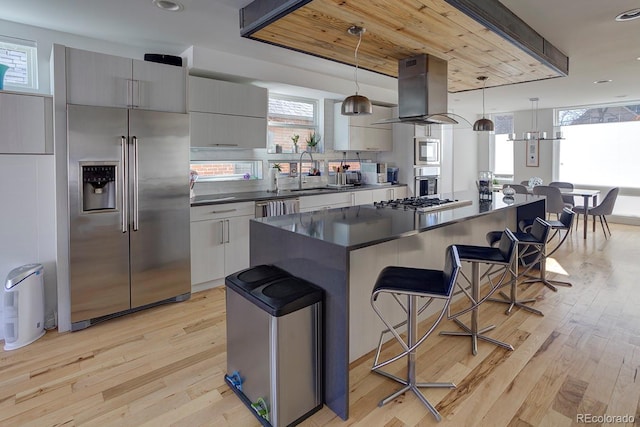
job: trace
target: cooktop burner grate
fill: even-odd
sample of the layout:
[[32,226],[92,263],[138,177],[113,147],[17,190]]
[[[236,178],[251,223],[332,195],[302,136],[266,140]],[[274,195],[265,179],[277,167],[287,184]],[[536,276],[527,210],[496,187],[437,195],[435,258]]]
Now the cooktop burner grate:
[[374,206],[377,208],[387,208],[409,210],[415,210],[419,212],[429,212],[438,210],[449,209],[472,204],[470,200],[460,200],[442,199],[435,197],[410,197],[408,198],[374,202]]

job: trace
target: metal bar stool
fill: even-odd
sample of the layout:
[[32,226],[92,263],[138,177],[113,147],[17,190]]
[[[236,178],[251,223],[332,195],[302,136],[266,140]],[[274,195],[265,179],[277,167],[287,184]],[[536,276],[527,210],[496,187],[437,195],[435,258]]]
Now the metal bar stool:
[[[527,274],[538,261],[531,262],[527,263],[527,268],[524,274],[528,279],[521,283],[528,284],[540,282],[555,292],[557,292],[556,286],[572,287],[570,282],[548,279],[546,276],[546,259],[558,249],[559,245],[547,254],[547,244],[550,239],[549,235],[552,229],[556,230],[552,237],[562,230],[567,231],[560,244],[564,242],[571,229],[571,224],[575,215],[575,213],[566,208],[562,213],[559,220],[547,222],[537,218],[533,225],[529,233],[522,233],[516,234],[524,243],[529,245],[522,255],[522,258],[536,251],[539,255],[540,272],[538,277]],[[546,237],[543,238],[544,231],[540,227],[535,225],[539,222],[544,222],[546,225]]]
[[[454,383],[422,383],[416,381],[416,350],[434,330],[442,319],[449,306],[452,294],[461,266],[456,246],[450,246],[446,249],[445,264],[443,271],[436,270],[402,267],[386,267],[380,274],[374,286],[371,297],[371,304],[372,308],[388,329],[381,333],[390,332],[402,347],[402,351],[395,356],[382,362],[379,361],[383,341],[381,337],[371,370],[405,386],[379,402],[380,407],[408,391],[413,391],[437,420],[441,421],[441,416],[419,390],[419,388],[435,387],[440,388],[456,388]],[[390,293],[406,313],[406,320],[399,325],[392,325],[382,314],[377,304],[378,296]],[[418,314],[435,300],[443,300],[443,306],[435,321],[419,339],[417,331],[418,321]],[[398,377],[380,369],[400,359],[407,355],[407,378]],[[404,341],[396,328],[407,324],[407,342]],[[426,302],[418,309],[418,298],[427,298]],[[400,300],[399,295],[407,297],[406,305]]]
[[[489,301],[508,304],[509,306],[505,312],[508,316],[514,307],[517,307],[541,316],[545,316],[542,312],[525,304],[535,302],[536,298],[524,299],[518,299],[518,285],[517,281],[520,277],[527,276],[527,273],[536,265],[542,261],[544,251],[538,250],[544,246],[542,242],[546,242],[551,228],[550,224],[540,218],[536,218],[531,225],[524,225],[530,232],[518,232],[514,234],[518,240],[518,247],[515,251],[519,252],[519,247],[523,245],[524,249],[523,254],[516,255],[516,263],[513,268],[515,273],[514,279],[511,283],[509,295],[500,290],[499,295],[503,298],[489,298]],[[486,236],[488,242],[492,247],[496,242],[496,235],[497,231],[488,232]],[[524,260],[525,270],[518,274],[518,260]]]
[[[498,247],[473,246],[469,245],[456,245],[461,261],[471,262],[472,271],[470,280],[462,272],[461,274],[471,286],[471,295],[464,287],[459,285],[462,291],[472,303],[469,307],[454,314],[449,314],[448,318],[453,320],[463,331],[451,331],[440,332],[440,335],[461,336],[471,336],[473,356],[477,354],[477,341],[480,339],[513,351],[511,345],[483,335],[487,331],[494,329],[496,325],[491,325],[479,330],[479,305],[489,298],[497,289],[504,285],[507,277],[513,281],[516,275],[513,269],[517,262],[517,250],[518,240],[509,229],[505,229],[501,236]],[[480,264],[488,264],[492,267],[501,266],[502,270],[497,270],[493,274],[501,273],[500,278],[494,282],[491,274],[487,275],[490,284],[490,288],[484,297],[480,297]],[[471,323],[469,327],[457,318],[471,310]]]

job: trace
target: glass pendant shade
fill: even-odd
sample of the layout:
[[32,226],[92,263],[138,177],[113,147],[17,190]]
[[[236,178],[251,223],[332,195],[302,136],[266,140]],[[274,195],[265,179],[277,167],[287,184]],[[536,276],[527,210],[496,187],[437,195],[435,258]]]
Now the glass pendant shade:
[[341,114],[349,116],[356,115],[361,115],[372,114],[372,105],[370,101],[367,97],[360,95],[356,94],[348,97],[343,101],[341,110]]
[[482,113],[483,117],[475,122],[473,126],[473,131],[487,131],[491,132],[494,131],[494,123],[489,119],[485,118],[485,101],[484,97],[485,93],[485,84],[488,77],[484,76],[479,76],[477,79],[483,82],[482,95],[483,102]]

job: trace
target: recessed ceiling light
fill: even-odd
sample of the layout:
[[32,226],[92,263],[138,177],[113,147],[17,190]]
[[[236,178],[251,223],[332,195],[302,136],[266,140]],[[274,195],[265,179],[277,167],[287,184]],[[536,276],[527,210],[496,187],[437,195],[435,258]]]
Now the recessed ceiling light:
[[153,4],[154,4],[159,8],[163,10],[168,11],[175,12],[184,10],[184,6],[180,3],[176,1],[170,0],[152,0]]
[[596,84],[601,84],[613,82],[612,81],[611,79],[605,79],[603,80],[598,80],[593,82]]
[[621,13],[616,16],[615,20],[620,22],[627,21],[640,18],[640,8],[636,9],[634,9]]

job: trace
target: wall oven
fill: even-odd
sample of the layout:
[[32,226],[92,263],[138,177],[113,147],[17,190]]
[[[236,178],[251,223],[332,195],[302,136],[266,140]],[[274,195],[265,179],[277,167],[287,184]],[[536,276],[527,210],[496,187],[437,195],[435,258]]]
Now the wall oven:
[[440,165],[440,139],[429,137],[421,137],[415,141],[414,165]]
[[414,193],[416,197],[438,196],[439,194],[440,167],[428,166],[416,166],[414,169]]

